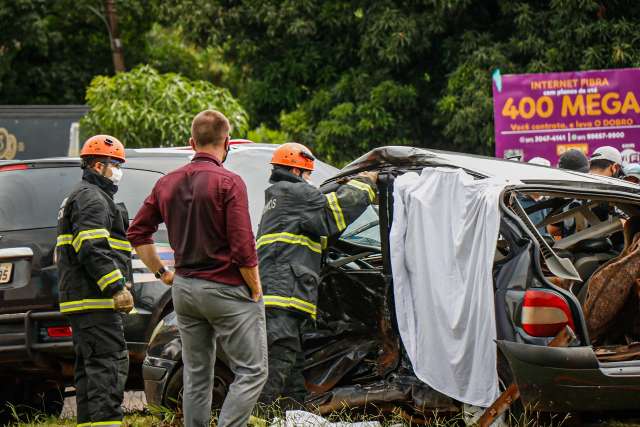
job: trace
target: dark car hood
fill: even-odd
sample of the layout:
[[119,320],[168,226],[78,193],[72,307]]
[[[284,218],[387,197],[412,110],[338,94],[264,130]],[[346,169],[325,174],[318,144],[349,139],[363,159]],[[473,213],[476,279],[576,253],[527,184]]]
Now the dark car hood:
[[440,166],[461,168],[473,175],[479,177],[492,177],[505,179],[516,187],[547,186],[582,189],[615,191],[640,195],[640,186],[617,179],[524,163],[470,154],[451,152],[404,146],[387,146],[377,148],[372,150],[348,164],[336,175],[326,182],[331,182],[356,173],[367,170],[377,170],[389,168],[402,170],[413,169],[419,169],[426,166]]

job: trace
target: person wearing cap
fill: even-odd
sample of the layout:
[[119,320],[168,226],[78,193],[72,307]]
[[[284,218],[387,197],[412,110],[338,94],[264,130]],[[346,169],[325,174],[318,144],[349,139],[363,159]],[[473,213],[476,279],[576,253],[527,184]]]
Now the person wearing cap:
[[562,169],[575,171],[585,173],[589,173],[590,169],[590,165],[588,157],[580,150],[575,149],[571,149],[566,151],[560,156],[558,164],[558,168]]
[[[585,173],[589,173],[590,169],[589,159],[581,150],[571,149],[566,151],[560,156],[557,168]],[[567,218],[560,222],[548,225],[547,229],[550,235],[554,237],[554,239],[560,239],[569,235],[575,231],[575,220],[572,218]],[[575,200],[563,208],[563,211],[568,211],[580,205],[580,203]]]
[[309,148],[297,143],[286,143],[276,149],[270,162],[273,166],[270,179],[271,185],[265,192],[265,204],[258,232],[257,245],[266,312],[269,363],[268,378],[259,401],[268,406],[280,398],[283,407],[301,407],[306,397],[303,374],[304,356],[302,349],[302,334],[311,328],[316,318],[319,280],[324,242],[328,238],[340,235],[350,223],[357,219],[376,198],[377,172],[362,173],[324,194],[309,182],[315,159]]
[[533,157],[526,163],[531,164],[532,164],[549,167],[551,166],[551,162],[547,159],[542,157]]
[[626,181],[631,182],[635,184],[640,184],[640,164],[636,163],[632,163],[623,167],[624,179]]
[[622,167],[622,156],[619,150],[610,146],[603,146],[598,148],[592,153],[590,161],[590,174],[613,177],[617,178],[620,176]]
[[128,354],[124,334],[122,314],[133,310],[133,298],[125,283],[132,279],[131,258],[132,248],[125,236],[129,221],[125,206],[115,203],[113,199],[123,174],[121,166],[125,161],[125,151],[121,142],[109,135],[96,135],[86,141],[81,151],[82,180],[63,201],[58,214],[58,232],[56,250],[56,259],[59,276],[59,310],[70,320],[75,356],[74,382],[76,391],[77,426],[91,426],[116,427],[122,424],[123,412],[121,408],[128,371]]

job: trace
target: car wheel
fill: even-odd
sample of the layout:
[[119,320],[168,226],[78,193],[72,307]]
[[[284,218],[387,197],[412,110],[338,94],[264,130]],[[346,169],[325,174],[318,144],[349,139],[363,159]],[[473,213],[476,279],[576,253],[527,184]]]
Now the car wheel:
[[[220,363],[216,363],[214,371],[214,382],[212,400],[212,409],[217,410],[221,408],[228,391],[230,385],[233,381],[234,377],[230,370],[224,365]],[[169,408],[174,409],[182,407],[183,385],[183,366],[175,370],[168,382],[165,394],[163,401],[163,405]]]

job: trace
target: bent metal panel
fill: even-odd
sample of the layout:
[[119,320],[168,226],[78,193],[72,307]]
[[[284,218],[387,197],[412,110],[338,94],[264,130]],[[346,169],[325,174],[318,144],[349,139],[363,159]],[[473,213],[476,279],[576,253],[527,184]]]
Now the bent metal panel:
[[536,74],[501,75],[498,69],[493,74],[493,89],[496,157],[515,158],[525,161],[538,156],[548,159],[553,165],[557,164],[558,157],[568,149],[576,148],[589,155],[598,147],[608,145],[616,147],[621,151],[626,162],[640,162],[640,136],[640,68],[591,71]]

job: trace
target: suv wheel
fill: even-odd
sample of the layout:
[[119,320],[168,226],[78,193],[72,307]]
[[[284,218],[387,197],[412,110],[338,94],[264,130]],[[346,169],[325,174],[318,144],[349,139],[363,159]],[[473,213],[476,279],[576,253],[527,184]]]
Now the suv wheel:
[[[228,391],[230,384],[233,382],[234,376],[228,368],[220,363],[216,363],[214,371],[214,382],[212,400],[212,409],[217,410],[221,408]],[[173,409],[182,407],[183,388],[183,366],[175,370],[168,382],[164,399],[162,405]]]

